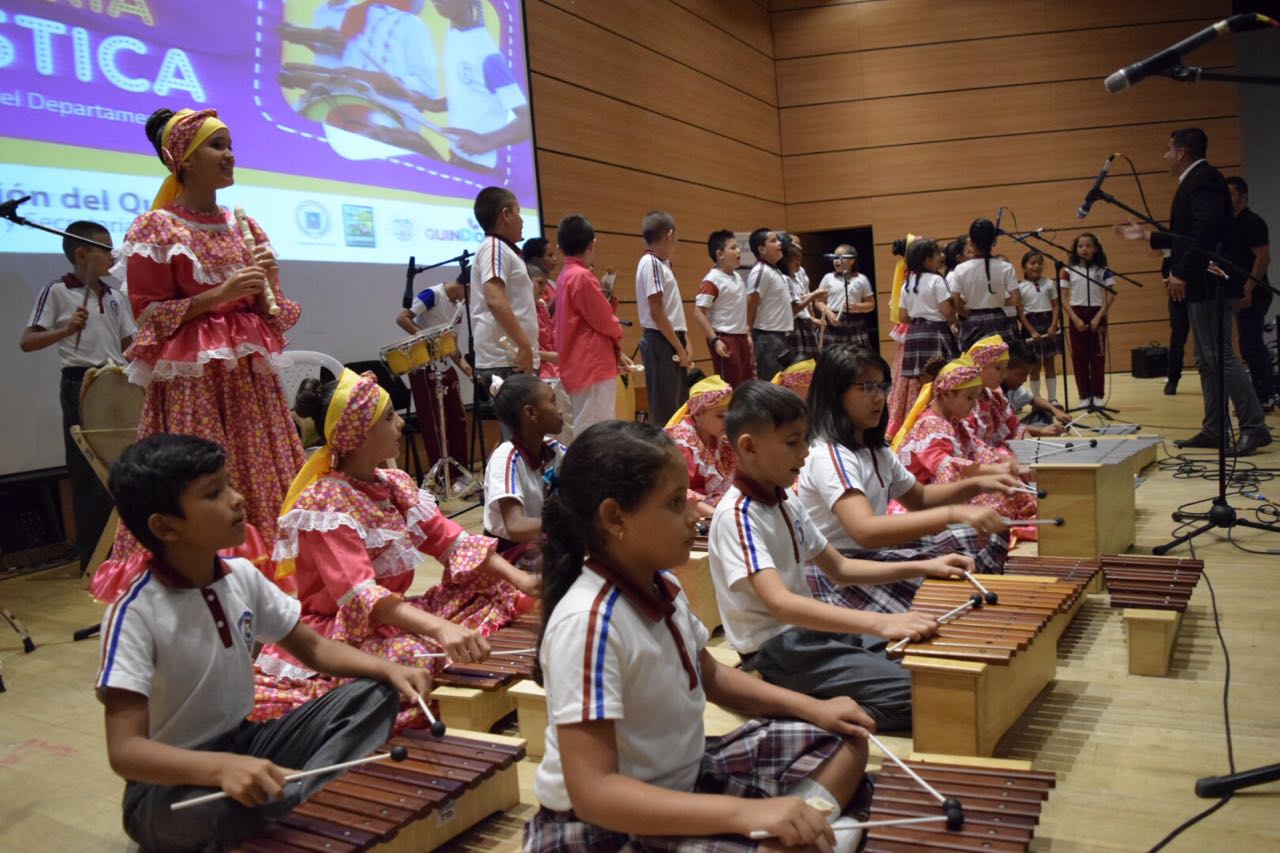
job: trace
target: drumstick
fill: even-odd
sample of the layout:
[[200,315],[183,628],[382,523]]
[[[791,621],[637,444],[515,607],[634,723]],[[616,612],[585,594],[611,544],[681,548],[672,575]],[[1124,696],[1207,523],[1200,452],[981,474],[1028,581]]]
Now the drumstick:
[[993,605],[998,603],[998,595],[988,589],[978,580],[976,576],[966,570],[963,570],[964,577],[984,596],[985,603]]
[[[964,602],[946,613],[936,618],[936,622],[940,625],[953,620],[970,609],[979,609],[984,605],[983,597],[975,593]],[[909,637],[900,639],[886,649],[886,654],[896,653],[913,641]]]
[[[81,308],[86,308],[90,293],[89,285],[85,284],[85,292],[82,299]],[[81,336],[83,331],[83,327],[81,327],[76,334],[73,347],[75,351],[77,351],[81,340]]]
[[1030,461],[1033,463],[1042,459],[1056,454],[1070,452],[1086,447],[1093,448],[1097,447],[1097,439],[1090,439],[1087,443],[1077,444],[1069,442],[1064,445],[1055,445],[1051,443],[1044,442],[1057,449],[1047,451],[1042,453],[1037,447],[1034,458]]
[[[880,826],[897,826],[938,822],[946,822],[948,830],[960,830],[964,823],[964,815],[962,805],[958,799],[945,797],[910,767],[902,761],[881,741],[873,734],[868,731],[868,737],[875,746],[942,806],[943,815],[843,823],[841,827],[833,827],[835,832],[844,832]],[[753,840],[761,840],[773,837],[767,830],[756,830],[749,833],[748,837]],[[805,803],[827,814],[813,801],[817,798],[812,798]],[[817,801],[833,810],[834,806],[824,800]]]
[[[510,655],[521,655],[532,654],[536,652],[536,648],[526,648],[528,649],[506,650],[492,651],[489,656]],[[418,653],[413,656],[416,658],[435,658],[448,657],[448,654],[444,652],[436,653]]]
[[[246,248],[252,258],[256,244],[244,208],[237,205],[234,210],[234,215]],[[278,315],[280,311],[272,286],[268,280],[263,291],[264,299],[269,315],[274,316]]]
[[1019,486],[1010,487],[1012,491],[1030,494],[1042,499],[1048,495],[1044,490],[1027,486],[1021,485]]
[[419,706],[424,713],[430,725],[430,731],[433,736],[437,738],[443,737],[447,731],[445,725],[434,716],[430,710],[429,706],[420,694],[415,693],[414,697]]
[[[290,774],[285,777],[285,784],[317,775],[325,774],[389,758],[397,762],[404,761],[408,756],[408,750],[403,746],[396,745],[388,753],[380,753],[362,758]],[[230,797],[224,790],[172,803],[170,807],[172,812]]]

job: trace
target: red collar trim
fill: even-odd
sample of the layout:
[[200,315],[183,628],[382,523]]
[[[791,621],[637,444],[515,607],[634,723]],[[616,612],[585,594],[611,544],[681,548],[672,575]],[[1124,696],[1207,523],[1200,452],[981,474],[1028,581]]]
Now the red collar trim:
[[739,490],[751,498],[769,506],[776,506],[788,499],[786,490],[776,486],[771,490],[744,474],[739,470],[734,473],[733,483]]

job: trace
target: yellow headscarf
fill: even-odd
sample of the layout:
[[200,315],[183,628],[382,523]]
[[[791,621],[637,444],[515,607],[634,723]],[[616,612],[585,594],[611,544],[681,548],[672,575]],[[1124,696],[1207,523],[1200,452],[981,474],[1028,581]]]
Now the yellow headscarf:
[[[372,372],[357,374],[348,369],[344,369],[325,414],[323,431],[326,443],[312,455],[292,481],[280,512],[281,517],[291,510],[310,486],[330,473],[338,460],[362,446],[370,429],[385,412],[390,402],[389,394],[378,383]],[[292,558],[277,563],[276,577],[281,578],[295,573],[295,562]]]
[[[906,277],[905,250],[904,255],[897,259],[894,270],[889,309],[890,325],[896,325],[898,321],[898,312],[901,293]],[[907,247],[916,239],[916,235],[908,234],[905,241]]]
[[891,443],[891,449],[895,452],[899,451],[907,436],[920,416],[932,402],[935,390],[939,393],[947,391],[981,386],[980,369],[968,355],[963,355],[942,367],[933,382],[924,385]]
[[178,175],[182,166],[199,147],[214,133],[228,126],[217,117],[217,110],[209,109],[197,112],[190,109],[182,109],[172,115],[164,127],[161,138],[161,155],[170,171],[153,201],[152,210],[158,209],[172,203],[182,188]]
[[1009,350],[1008,345],[1001,335],[996,334],[980,339],[970,346],[966,354],[980,368],[984,368],[994,363],[1009,361]]
[[816,368],[816,361],[812,359],[806,359],[790,365],[776,374],[771,380],[772,384],[780,385],[791,390],[803,399],[807,397],[808,389],[812,382],[813,374]]
[[727,405],[734,389],[718,375],[710,375],[694,384],[690,390],[688,401],[678,409],[665,425],[668,428],[675,426],[688,416],[695,416],[722,403]]

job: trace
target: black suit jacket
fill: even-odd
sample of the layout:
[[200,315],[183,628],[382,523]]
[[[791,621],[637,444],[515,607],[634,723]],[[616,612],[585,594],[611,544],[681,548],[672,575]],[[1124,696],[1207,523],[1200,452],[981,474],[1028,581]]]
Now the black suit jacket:
[[[1190,242],[1165,238],[1158,234],[1152,235],[1151,244],[1154,249],[1167,249],[1171,251],[1167,273],[1187,282],[1186,301],[1200,301],[1213,296],[1213,288],[1225,282],[1207,272],[1208,257],[1195,248],[1217,250],[1229,255],[1231,250],[1233,212],[1226,182],[1221,173],[1207,162],[1201,162],[1193,167],[1181,182],[1172,201],[1169,231],[1191,238]],[[1228,297],[1238,297],[1243,294],[1239,282],[1226,283]]]

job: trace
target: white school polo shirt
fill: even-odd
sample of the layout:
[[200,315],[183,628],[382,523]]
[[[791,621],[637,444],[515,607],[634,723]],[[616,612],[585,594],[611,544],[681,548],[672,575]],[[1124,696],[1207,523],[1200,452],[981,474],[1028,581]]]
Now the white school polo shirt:
[[100,667],[95,685],[101,695],[106,687],[126,690],[147,696],[151,739],[174,747],[193,748],[240,726],[254,705],[253,642],[273,643],[287,635],[299,621],[300,603],[275,587],[247,559],[222,559],[223,574],[204,588],[179,588],[162,583],[155,568],[141,573],[105,612],[100,633]]
[[663,311],[673,330],[679,332],[688,331],[681,297],[677,281],[668,261],[663,261],[651,252],[646,252],[638,261],[635,286],[638,315],[642,328],[656,329],[657,327],[650,309],[649,297],[654,294],[661,294]]
[[100,294],[90,292],[85,303],[85,287],[71,273],[49,283],[41,291],[26,326],[49,330],[61,329],[69,322],[77,309],[84,304],[88,312],[88,318],[77,349],[74,335],[58,341],[58,349],[62,367],[96,367],[108,364],[124,365],[126,361],[121,350],[121,341],[137,334],[128,301],[116,290],[100,282]]
[[[1114,278],[1110,270],[1092,264],[1087,270],[1074,266],[1065,268],[1068,277],[1062,283],[1063,290],[1069,290],[1069,304],[1073,307],[1101,307],[1107,295],[1103,285],[1114,287]],[[1089,278],[1084,277],[1087,271]]]
[[885,515],[890,499],[900,498],[914,486],[916,479],[889,448],[879,448],[874,451],[878,469],[872,465],[872,449],[865,448],[855,451],[837,443],[819,439],[814,442],[798,479],[796,491],[799,501],[819,531],[838,549],[857,549],[861,547],[846,530],[833,511],[836,502],[851,490],[859,491],[869,500],[875,515]]
[[[534,788],[539,804],[557,812],[572,808],[564,780],[557,726],[596,720],[613,720],[620,774],[671,790],[692,791],[705,749],[703,718],[706,700],[700,675],[692,690],[673,635],[663,619],[651,620],[612,583],[586,567],[548,617],[540,658],[544,673],[548,716],[545,752],[536,774]],[[672,617],[695,668],[709,632],[691,611],[682,591],[676,598]],[[661,574],[678,587],[673,574]]]
[[746,320],[747,308],[747,296],[745,283],[736,271],[729,273],[714,267],[705,275],[694,303],[706,313],[714,331],[720,334],[744,334],[749,331]]
[[804,569],[805,563],[826,549],[827,539],[814,525],[808,514],[793,496],[771,505],[747,494],[735,483],[716,506],[709,534],[709,559],[717,601],[730,645],[741,654],[755,652],[769,639],[791,627],[775,619],[750,585],[749,576],[764,569],[775,569],[788,589],[796,595],[810,596]]
[[521,503],[525,517],[540,518],[546,490],[544,472],[549,468],[558,469],[566,450],[565,445],[550,437],[543,441],[544,466],[536,469],[529,464],[523,452],[510,441],[504,442],[497,447],[491,456],[485,472],[485,498],[484,519],[485,531],[503,538],[509,538],[499,505],[503,498],[513,498]]
[[[515,366],[515,358],[498,342],[506,333],[489,309],[485,299],[484,286],[487,281],[499,279],[504,282],[507,297],[515,317],[533,350],[533,365],[535,374],[540,362],[538,346],[538,327],[534,285],[520,252],[502,238],[490,235],[484,238],[477,249],[472,266],[470,301],[475,338],[476,366],[479,370]],[[510,341],[514,350],[516,342]]]
[[791,332],[794,327],[794,316],[792,308],[792,294],[789,282],[777,269],[760,261],[748,272],[747,283],[747,295],[757,294],[760,300],[757,306],[753,328],[761,331],[778,332]]
[[1021,281],[1018,286],[1024,313],[1031,313],[1051,311],[1053,307],[1053,303],[1057,298],[1057,289],[1050,278],[1042,278],[1037,282],[1026,280]]
[[906,300],[908,313],[911,318],[942,322],[946,320],[939,308],[941,303],[952,297],[946,280],[933,273],[922,273],[918,278],[910,275],[904,284],[901,299]]
[[449,299],[446,292],[446,287],[444,283],[431,286],[417,293],[412,302],[410,309],[414,317],[414,323],[420,330],[452,325],[456,311],[456,304]]
[[850,276],[847,286],[848,299],[846,303],[846,285],[843,277],[833,272],[825,275],[820,284],[821,288],[827,292],[826,303],[828,308],[838,316],[846,309],[847,305],[860,303],[871,297],[872,293],[869,281],[865,275],[859,273]]
[[970,310],[1003,309],[1006,298],[1017,288],[1017,277],[1011,264],[998,258],[989,258],[990,279],[988,280],[984,259],[974,258],[960,263],[947,279],[951,293],[960,295]]

